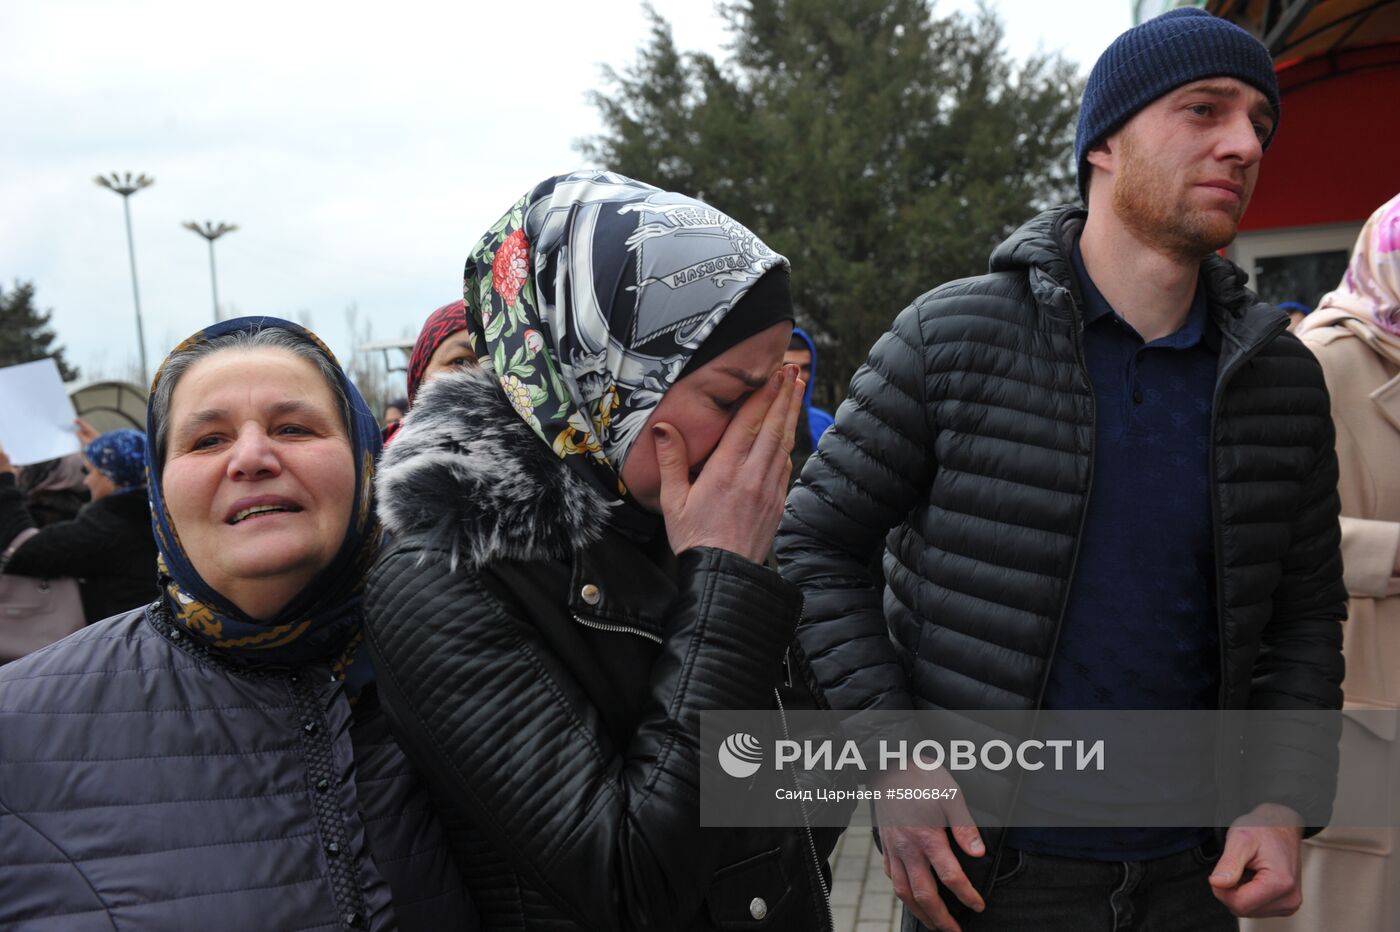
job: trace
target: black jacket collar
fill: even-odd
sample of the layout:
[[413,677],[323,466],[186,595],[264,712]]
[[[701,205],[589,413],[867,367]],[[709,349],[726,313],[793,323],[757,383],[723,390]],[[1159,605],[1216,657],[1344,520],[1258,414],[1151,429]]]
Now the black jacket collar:
[[585,623],[619,626],[659,641],[665,632],[667,613],[672,610],[678,591],[675,579],[675,557],[666,549],[651,560],[634,541],[610,529],[598,544],[579,551],[574,555],[568,604],[570,612]]
[[[1081,301],[1069,259],[1075,241],[1082,231],[1087,212],[1082,207],[1066,205],[1047,210],[1025,223],[993,251],[990,261],[991,272],[1020,271],[1027,275],[1034,295],[1047,314],[1064,324],[1077,322]],[[1244,286],[1249,276],[1231,261],[1213,254],[1202,261],[1201,274],[1206,287],[1212,317],[1227,349],[1246,351],[1279,333],[1279,321],[1286,323],[1286,315],[1258,298]]]

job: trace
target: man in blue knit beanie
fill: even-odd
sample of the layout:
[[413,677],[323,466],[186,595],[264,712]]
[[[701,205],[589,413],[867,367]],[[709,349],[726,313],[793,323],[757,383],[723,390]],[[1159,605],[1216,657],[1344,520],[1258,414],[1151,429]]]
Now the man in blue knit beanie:
[[[1280,99],[1270,54],[1251,34],[1198,8],[1176,9],[1126,31],[1102,54],[1086,84],[1076,142],[1079,188],[1085,204],[1050,209],[1027,223],[991,254],[990,274],[937,287],[900,314],[853,379],[848,399],[791,493],[775,547],[781,570],[804,591],[804,618],[797,637],[833,708],[859,710],[1336,710],[1341,702],[1342,585],[1333,428],[1322,370],[1287,329],[1287,317],[1245,290],[1243,273],[1216,253],[1233,240],[1280,119]],[[1238,929],[1237,917],[1287,915],[1298,907],[1301,826],[1325,823],[1335,785],[1335,734],[1309,758],[1297,733],[1240,733],[1253,761],[1248,780],[1227,778],[1222,748],[1235,746],[1204,727],[1143,736],[1201,765],[1182,780],[1138,791],[1203,816],[1186,827],[1144,827],[1072,782],[1035,772],[1005,784],[1005,803],[987,804],[987,783],[967,789],[1010,827],[973,826],[967,810],[938,802],[921,826],[908,826],[884,801],[874,804],[885,867],[906,907],[904,930],[1027,932],[1221,932]],[[875,785],[899,790],[917,774],[882,775]]]

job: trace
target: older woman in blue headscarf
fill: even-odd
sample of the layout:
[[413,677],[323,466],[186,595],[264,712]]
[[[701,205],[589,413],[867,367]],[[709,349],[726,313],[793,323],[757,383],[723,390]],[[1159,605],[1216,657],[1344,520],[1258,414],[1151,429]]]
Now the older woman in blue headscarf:
[[40,529],[27,509],[4,450],[0,450],[0,569],[11,574],[46,578],[69,577],[78,578],[84,618],[91,623],[150,602],[156,595],[156,555],[145,488],[146,458],[145,436],[137,430],[121,429],[98,436],[84,447],[84,482],[92,498],[73,520],[54,523]]
[[[95,624],[0,671],[0,927],[189,929],[444,929],[473,927],[468,903],[452,868],[439,824],[382,719],[362,644],[360,592],[381,536],[372,509],[372,474],[380,437],[372,414],[327,348],[303,327],[273,318],[241,318],[201,331],[172,351],[155,378],[148,418],[149,498],[159,552],[159,588],[154,603]],[[135,481],[118,444],[88,450],[92,463],[115,484]]]
[[[774,709],[785,652],[801,612],[798,592],[764,564],[783,504],[803,383],[782,361],[793,325],[787,262],[732,218],[701,202],[608,173],[585,172],[548,179],[524,197],[477,243],[468,260],[464,293],[481,369],[441,375],[424,386],[385,459],[380,480],[381,515],[397,540],[371,575],[369,630],[386,704],[402,741],[435,791],[486,928],[571,930],[828,929],[826,862],[836,832],[700,828],[698,719],[703,710]],[[783,705],[812,704],[812,695],[791,694]],[[793,682],[801,685],[802,659],[792,657]]]

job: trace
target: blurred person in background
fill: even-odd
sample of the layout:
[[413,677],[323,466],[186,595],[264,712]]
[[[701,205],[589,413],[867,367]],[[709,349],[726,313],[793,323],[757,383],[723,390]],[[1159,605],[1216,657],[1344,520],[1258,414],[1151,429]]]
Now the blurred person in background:
[[[407,373],[407,397],[403,399],[402,416],[406,416],[424,382],[438,375],[477,365],[477,359],[468,325],[464,300],[459,300],[438,308],[430,315],[422,326],[410,356]],[[398,430],[398,425],[386,423],[385,442],[390,441]]]
[[1276,305],[1279,309],[1285,311],[1289,317],[1289,330],[1296,332],[1303,319],[1313,310],[1306,305],[1292,300]]
[[[373,510],[372,481],[380,434],[373,414],[327,348],[310,332],[290,322],[259,316],[217,323],[180,344],[157,371],[148,412],[149,494],[159,552],[159,595],[151,605],[111,617],[0,669],[0,928],[49,929],[354,930],[468,930],[477,928],[437,818],[380,712],[362,636],[361,591],[381,536]],[[100,448],[93,458],[100,471],[110,457]],[[132,482],[132,471],[124,468],[113,482]]]
[[800,378],[806,383],[793,451],[793,478],[798,475],[807,458],[814,452],[822,436],[834,421],[831,413],[812,405],[817,355],[815,343],[807,332],[795,327],[787,350],[784,355],[784,364],[797,366]]
[[60,458],[19,467],[17,471],[17,487],[23,495],[26,508],[35,526],[40,529],[55,522],[72,520],[90,499],[84,481],[85,477],[82,453],[75,453]]
[[408,402],[405,397],[391,399],[385,406],[383,416],[383,425],[386,430],[393,427],[402,419],[408,408]]
[[[1392,717],[1400,707],[1400,199],[1399,195],[1377,209],[1362,229],[1343,280],[1298,327],[1299,336],[1320,361],[1328,384],[1336,427],[1344,581],[1350,597],[1348,622],[1344,627],[1345,678],[1343,684],[1347,708],[1387,710]],[[1394,828],[1349,828],[1336,825],[1303,845],[1303,906],[1292,919],[1258,923],[1256,930],[1388,930],[1400,928],[1400,860]],[[1393,733],[1371,737],[1377,756],[1363,761],[1344,759],[1342,793],[1348,792],[1347,777],[1379,778],[1389,789],[1388,811],[1400,813],[1400,748]]]
[[69,577],[78,578],[84,616],[88,624],[149,602],[156,597],[156,555],[146,491],[146,450],[144,434],[133,429],[120,429],[96,436],[86,444],[80,468],[91,500],[73,519],[38,527],[16,482],[8,458],[0,448],[0,556],[0,569],[11,574],[44,578]]

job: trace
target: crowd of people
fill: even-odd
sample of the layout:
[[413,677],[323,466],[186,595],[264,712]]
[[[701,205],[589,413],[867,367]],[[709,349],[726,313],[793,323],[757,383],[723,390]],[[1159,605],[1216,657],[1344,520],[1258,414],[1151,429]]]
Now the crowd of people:
[[[693,198],[599,170],[549,177],[516,201],[468,253],[463,298],[430,314],[409,358],[406,392],[377,418],[328,348],[303,326],[266,316],[211,324],[171,350],[153,379],[146,432],[85,433],[83,456],[15,471],[0,450],[0,548],[5,573],[79,579],[86,627],[0,669],[0,929],[830,930],[832,828],[702,828],[700,713],[727,710],[1340,709],[1347,702],[1395,710],[1400,689],[1400,197],[1379,209],[1362,232],[1345,279],[1292,335],[1284,312],[1259,302],[1219,251],[1232,240],[1281,115],[1272,61],[1255,37],[1198,9],[1178,9],[1128,30],[1106,50],[1087,80],[1076,145],[1081,204],[1032,217],[991,254],[989,274],[935,287],[892,320],[833,417],[811,403],[816,344],[795,326],[789,263],[736,219]],[[1202,786],[1238,818],[1220,828],[1008,829],[933,818],[911,827],[876,803],[876,837],[910,930],[1211,930],[1280,928],[1387,929],[1400,917],[1390,832],[1302,825],[1335,786],[1308,780],[1286,737],[1260,740],[1265,776],[1247,786]]]
[[26,467],[18,477],[8,457],[0,447],[0,570],[13,575],[78,579],[82,618],[73,625],[98,621],[151,600],[156,551],[147,503],[145,434],[129,428],[99,434],[79,419],[77,426],[84,452]]

